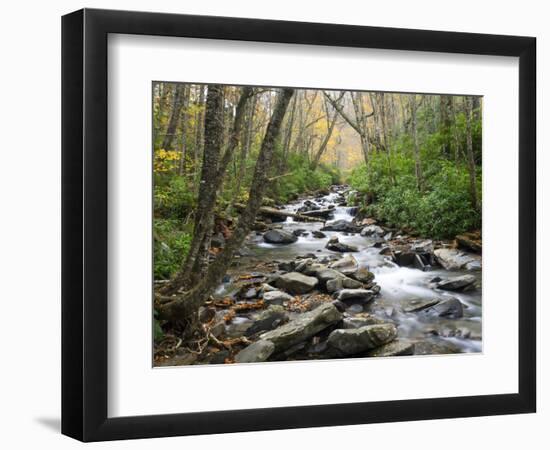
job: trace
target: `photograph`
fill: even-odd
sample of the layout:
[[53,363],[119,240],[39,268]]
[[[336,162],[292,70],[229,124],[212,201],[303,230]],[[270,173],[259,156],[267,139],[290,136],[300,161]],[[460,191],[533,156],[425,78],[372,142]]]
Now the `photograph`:
[[152,86],[153,172],[153,366],[250,363],[424,355],[444,355],[482,352],[482,97],[451,94],[410,93],[209,84],[155,81]]

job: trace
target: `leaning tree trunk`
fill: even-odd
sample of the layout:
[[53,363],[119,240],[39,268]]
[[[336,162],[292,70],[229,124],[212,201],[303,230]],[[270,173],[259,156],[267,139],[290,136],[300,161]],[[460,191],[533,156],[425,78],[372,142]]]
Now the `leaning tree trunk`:
[[195,278],[203,271],[208,258],[209,238],[217,193],[223,181],[226,169],[239,142],[246,104],[252,93],[252,88],[244,86],[236,110],[236,115],[228,144],[220,161],[220,156],[224,132],[222,116],[223,88],[219,85],[209,85],[206,103],[205,120],[205,140],[203,161],[197,208],[194,223],[193,238],[186,257],[179,271],[172,281],[164,286],[160,291],[164,294],[172,294],[185,287],[189,281],[196,282]]
[[[223,250],[209,267],[207,272],[200,283],[183,295],[170,298],[163,298],[158,308],[159,318],[167,320],[191,324],[195,323],[194,318],[200,308],[220,283],[228,268],[236,251],[241,247],[254,222],[257,213],[261,205],[264,192],[269,181],[268,174],[273,158],[275,143],[280,134],[281,124],[294,90],[286,88],[278,96],[274,111],[267,128],[258,157],[250,190],[248,203],[240,215],[238,223],[231,238],[227,242]],[[186,330],[186,334],[190,334],[190,330]]]

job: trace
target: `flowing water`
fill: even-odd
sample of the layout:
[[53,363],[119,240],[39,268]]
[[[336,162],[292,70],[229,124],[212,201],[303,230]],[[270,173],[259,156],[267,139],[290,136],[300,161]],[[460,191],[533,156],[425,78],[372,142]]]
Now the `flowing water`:
[[[298,222],[289,217],[286,221],[278,224],[281,228],[291,232],[299,229],[307,231],[307,236],[299,236],[296,243],[285,245],[271,244],[264,242],[261,233],[251,233],[246,245],[250,253],[242,262],[265,261],[285,261],[309,254],[314,254],[319,258],[325,256],[334,258],[336,254],[325,248],[328,241],[332,236],[337,236],[340,242],[356,246],[359,252],[339,254],[345,256],[351,253],[361,267],[365,267],[375,274],[375,281],[381,288],[380,294],[366,310],[381,319],[394,321],[398,327],[399,338],[414,339],[417,343],[417,354],[469,352],[478,352],[482,351],[481,338],[481,272],[463,271],[448,271],[439,267],[424,271],[414,268],[400,267],[387,257],[379,254],[380,248],[373,247],[375,239],[359,235],[333,231],[324,231],[326,238],[314,238],[310,232],[320,229],[324,226],[323,222]],[[459,319],[436,317],[420,312],[405,313],[402,309],[403,305],[413,299],[443,299],[448,297],[458,298],[464,306],[464,316]],[[336,191],[322,197],[308,198],[283,206],[283,210],[295,212],[308,200],[324,209],[334,204],[333,220],[353,220],[354,208],[336,205],[342,198],[343,187]],[[436,277],[446,278],[466,274],[474,274],[477,279],[477,290],[462,293],[441,291],[430,285],[430,281]]]

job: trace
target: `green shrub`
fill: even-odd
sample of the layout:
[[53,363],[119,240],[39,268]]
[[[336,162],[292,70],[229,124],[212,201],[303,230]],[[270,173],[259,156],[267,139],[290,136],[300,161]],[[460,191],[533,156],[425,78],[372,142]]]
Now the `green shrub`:
[[190,189],[186,180],[182,177],[178,176],[172,177],[167,180],[161,175],[155,174],[154,201],[154,205],[155,213],[165,218],[175,218],[180,219],[184,218],[187,214],[195,205],[194,193]]
[[154,219],[154,275],[155,279],[168,279],[177,272],[189,249],[192,237],[192,235],[189,231],[178,228],[180,221],[172,219]]
[[[349,182],[353,188],[363,194],[368,194],[374,201],[370,204],[364,206],[367,213],[392,226],[412,229],[424,236],[432,238],[449,238],[461,233],[481,226],[481,215],[471,207],[469,192],[469,175],[466,166],[457,166],[453,163],[440,158],[430,158],[430,147],[424,149],[423,159],[424,191],[419,193],[414,174],[414,161],[413,156],[401,153],[392,157],[392,171],[396,180],[395,185],[390,178],[386,155],[378,154],[372,155],[370,173],[364,165],[354,170],[349,177]],[[478,176],[478,192],[481,192],[481,183]]]

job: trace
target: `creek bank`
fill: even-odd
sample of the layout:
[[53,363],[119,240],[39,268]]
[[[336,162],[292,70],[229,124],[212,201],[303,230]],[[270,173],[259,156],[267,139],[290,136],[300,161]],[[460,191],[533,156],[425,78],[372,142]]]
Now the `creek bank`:
[[[334,187],[330,192],[299,200],[291,204],[271,207],[288,214],[284,222],[271,220],[266,216],[260,217],[263,231],[253,231],[223,284],[205,307],[215,312],[203,326],[216,331],[216,339],[230,343],[222,362],[252,362],[334,358],[393,356],[480,351],[480,283],[481,255],[457,246],[456,242],[419,239],[380,224],[374,218],[358,218],[356,209],[346,206],[346,188]],[[296,215],[319,214],[316,222],[302,222]],[[197,363],[219,362],[221,357],[197,357]]]

